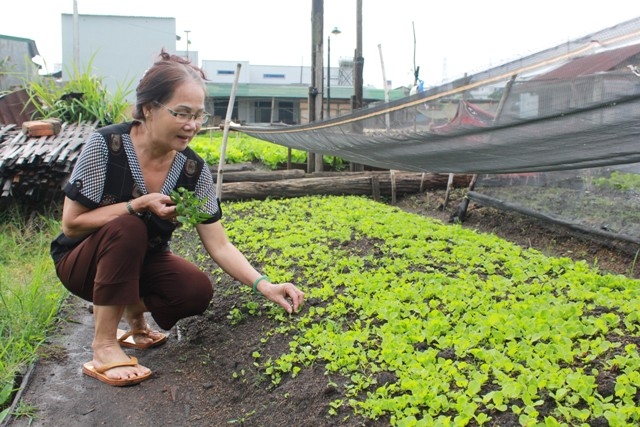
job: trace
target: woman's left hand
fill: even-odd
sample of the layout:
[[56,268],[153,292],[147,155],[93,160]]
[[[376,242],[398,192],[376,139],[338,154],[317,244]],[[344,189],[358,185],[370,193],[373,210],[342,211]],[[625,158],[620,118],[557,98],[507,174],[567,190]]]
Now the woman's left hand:
[[290,314],[298,312],[298,311],[302,304],[304,299],[304,293],[291,283],[286,283],[276,284],[263,282],[258,290],[268,299],[278,304],[286,310]]

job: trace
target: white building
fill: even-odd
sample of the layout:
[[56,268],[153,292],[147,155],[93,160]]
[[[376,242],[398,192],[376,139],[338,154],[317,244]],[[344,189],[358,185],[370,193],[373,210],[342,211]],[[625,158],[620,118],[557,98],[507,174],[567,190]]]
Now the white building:
[[[106,15],[77,15],[77,26],[73,14],[61,14],[62,40],[63,81],[72,78],[75,70],[81,75],[90,69],[95,74],[103,77],[108,90],[113,93],[119,89],[127,89],[131,92],[126,98],[132,102],[135,98],[135,88],[139,80],[163,48],[169,52],[176,53],[176,43],[177,39],[175,18],[153,17],[137,17]],[[77,65],[75,58],[77,54]]]
[[[242,66],[231,120],[246,123],[270,123],[279,122],[289,124],[307,123],[309,116],[309,96],[312,77],[312,67],[305,66],[252,65],[247,61],[230,61],[205,59],[199,64],[197,51],[176,51],[176,43],[181,39],[176,33],[176,18],[100,15],[77,15],[77,22],[73,14],[62,14],[62,30],[63,80],[73,79],[74,69],[83,74],[90,70],[93,74],[102,77],[107,89],[114,95],[119,89],[128,91],[127,101],[134,102],[137,83],[149,66],[156,60],[161,50],[191,58],[192,63],[200,65],[208,78],[206,108],[219,121],[225,119],[238,62]],[[351,112],[351,98],[353,94],[353,61],[341,60],[338,67],[332,67],[330,71],[330,85],[326,84],[326,69],[323,84],[325,92],[317,95],[323,96],[323,111],[317,114],[318,119],[325,116],[330,105],[332,118]],[[383,89],[365,88],[363,100],[366,104],[384,99]],[[403,91],[391,91],[391,100],[406,95]]]

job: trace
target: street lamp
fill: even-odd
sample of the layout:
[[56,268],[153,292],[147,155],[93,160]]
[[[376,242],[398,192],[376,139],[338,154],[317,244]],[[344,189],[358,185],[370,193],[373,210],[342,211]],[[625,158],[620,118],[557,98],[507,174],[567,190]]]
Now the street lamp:
[[[330,118],[331,116],[330,103],[331,98],[330,91],[331,73],[331,69],[330,52],[331,48],[330,43],[331,37],[329,34],[328,39],[328,47],[327,64],[328,62],[327,71],[327,117]],[[342,32],[336,26],[331,32],[331,34],[338,35]]]
[[190,42],[189,37],[190,30],[186,30],[184,31],[186,34],[186,55],[187,59],[191,59],[189,57],[189,46]]

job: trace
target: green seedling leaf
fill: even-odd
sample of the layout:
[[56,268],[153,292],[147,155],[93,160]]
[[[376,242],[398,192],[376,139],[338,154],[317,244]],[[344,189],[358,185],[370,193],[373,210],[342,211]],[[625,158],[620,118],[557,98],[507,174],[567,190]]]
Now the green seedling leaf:
[[187,228],[191,228],[212,217],[205,210],[207,199],[200,199],[196,197],[194,192],[190,191],[183,187],[181,187],[176,190],[173,190],[170,195],[172,202],[175,203],[178,215],[176,219],[184,226]]

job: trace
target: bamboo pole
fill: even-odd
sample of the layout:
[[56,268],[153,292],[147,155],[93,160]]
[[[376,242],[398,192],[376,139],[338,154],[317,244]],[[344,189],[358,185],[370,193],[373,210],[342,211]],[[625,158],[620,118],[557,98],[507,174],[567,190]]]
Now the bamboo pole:
[[[380,57],[381,66],[383,81],[384,95],[385,99],[385,103],[389,103],[389,90],[387,82],[384,63],[381,44],[378,44],[379,55]],[[390,118],[389,113],[385,113],[385,122],[386,130],[390,130]]]
[[271,103],[270,120],[270,125],[273,125],[275,118],[275,110],[276,104],[275,97],[272,97]]
[[239,80],[239,76],[242,64],[238,63],[230,96],[225,119],[221,149],[217,177],[217,184],[216,193],[218,198],[222,201],[222,191],[223,171],[225,160],[227,142],[232,113],[235,100],[235,96]]

